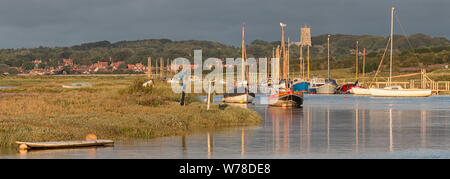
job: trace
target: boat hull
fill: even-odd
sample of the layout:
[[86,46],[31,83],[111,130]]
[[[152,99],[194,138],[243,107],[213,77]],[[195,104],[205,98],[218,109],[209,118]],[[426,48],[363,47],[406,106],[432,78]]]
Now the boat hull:
[[373,96],[380,97],[427,97],[431,95],[431,90],[423,89],[386,89],[376,88],[372,88],[368,90],[371,92],[369,93]]
[[269,97],[270,106],[281,107],[301,107],[302,103],[303,105],[303,100],[304,96],[302,92],[296,91],[288,91],[286,92],[280,92],[280,93]]
[[68,141],[48,142],[17,142],[15,143],[19,145],[24,144],[28,146],[28,148],[65,148],[78,147],[82,147],[99,146],[110,145],[114,144],[114,141],[110,140],[87,140],[85,141]]
[[370,89],[358,87],[352,87],[354,88],[350,89],[350,93],[356,95],[371,95],[370,91],[368,90]]
[[325,84],[320,86],[316,88],[317,94],[334,94],[336,91],[336,86],[332,84],[328,83]]
[[252,103],[254,96],[253,96],[249,94],[244,93],[240,94],[236,94],[226,95],[224,97],[224,102],[229,103]]
[[300,83],[296,83],[292,85],[292,90],[295,91],[299,91],[305,93],[307,93],[308,92],[309,84],[308,82],[298,82]]

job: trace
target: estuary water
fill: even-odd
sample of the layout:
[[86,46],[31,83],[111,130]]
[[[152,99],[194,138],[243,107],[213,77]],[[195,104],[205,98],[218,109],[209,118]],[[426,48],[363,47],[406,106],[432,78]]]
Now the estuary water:
[[237,106],[250,108],[258,112],[263,120],[260,126],[229,128],[195,133],[185,136],[165,137],[148,140],[128,141],[117,141],[114,147],[105,147],[74,149],[63,149],[31,151],[26,153],[19,153],[12,149],[0,151],[0,158],[183,158],[249,158],[253,159],[268,158],[450,158],[450,96],[433,96],[426,98],[379,98],[367,96],[337,95],[305,95],[303,107],[291,109],[287,108],[269,107],[265,105],[253,104]]

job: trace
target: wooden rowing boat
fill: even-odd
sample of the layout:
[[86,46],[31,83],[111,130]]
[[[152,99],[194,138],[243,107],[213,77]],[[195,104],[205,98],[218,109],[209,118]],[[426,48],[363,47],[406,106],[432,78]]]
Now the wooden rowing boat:
[[23,146],[25,144],[27,149],[31,149],[36,148],[34,149],[41,148],[66,148],[83,147],[100,146],[111,145],[115,144],[113,140],[81,140],[77,141],[65,141],[45,142],[21,142],[17,141],[16,144]]

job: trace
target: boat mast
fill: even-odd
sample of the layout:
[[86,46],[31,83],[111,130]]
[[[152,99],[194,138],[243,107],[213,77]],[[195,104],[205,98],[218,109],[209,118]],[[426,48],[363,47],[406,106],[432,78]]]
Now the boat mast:
[[242,39],[241,54],[242,64],[241,69],[242,75],[241,80],[243,85],[244,84],[245,76],[245,60],[244,62],[245,56],[245,43],[244,39],[245,33],[245,23],[244,21],[242,28]]
[[358,63],[359,49],[358,50],[359,43],[360,42],[356,41],[356,61],[355,65],[356,63],[355,68],[356,68],[355,73],[356,77],[356,81],[358,81]]
[[390,54],[390,69],[389,86],[393,85],[392,84],[392,65],[393,55],[392,57],[393,51],[393,21],[394,9],[396,8],[392,7],[391,16],[391,30],[390,37],[391,41]]
[[288,40],[287,55],[287,79],[289,79],[290,67],[290,39],[288,36]]
[[330,49],[329,51],[330,46],[329,41],[330,43],[330,36],[329,34],[327,39],[328,43],[327,42],[328,49],[327,53],[328,59],[328,79],[330,79]]
[[302,51],[303,45],[300,45],[300,75],[301,79],[304,79],[303,67],[304,65],[303,64],[303,60]]
[[285,44],[285,38],[284,36],[285,28],[287,25],[280,22],[281,29],[282,33],[282,39],[281,46],[282,44],[283,61],[283,77],[285,81],[285,86],[287,89],[288,84],[287,79],[287,60]]
[[308,44],[307,49],[307,79],[310,80],[310,56],[309,53],[310,55],[309,51],[309,47],[310,47]]

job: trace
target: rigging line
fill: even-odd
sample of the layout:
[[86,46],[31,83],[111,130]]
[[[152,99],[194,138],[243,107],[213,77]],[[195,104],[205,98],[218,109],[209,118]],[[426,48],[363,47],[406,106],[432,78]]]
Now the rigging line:
[[379,73],[384,59],[391,40],[391,38],[389,37],[386,45],[385,50],[384,52],[381,60],[377,70],[374,76],[369,84],[369,88],[370,87],[376,78],[378,74]]
[[418,64],[419,66],[420,64],[420,59],[417,55],[413,50],[413,48],[411,42],[410,42],[406,32],[404,28],[400,22],[399,18],[398,17],[396,13],[395,15],[397,22],[399,25],[403,33],[404,34],[410,48],[410,49],[415,57],[416,57],[416,61]]

